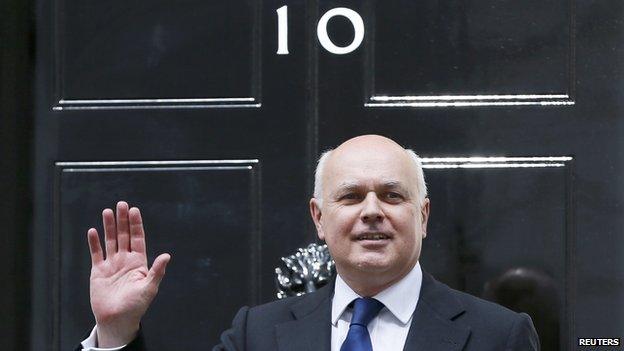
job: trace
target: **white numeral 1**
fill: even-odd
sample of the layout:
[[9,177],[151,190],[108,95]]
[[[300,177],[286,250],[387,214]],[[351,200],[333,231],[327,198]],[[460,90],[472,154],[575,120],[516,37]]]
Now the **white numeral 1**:
[[285,55],[289,54],[288,47],[288,7],[285,5],[276,10],[278,17],[278,44],[277,55]]

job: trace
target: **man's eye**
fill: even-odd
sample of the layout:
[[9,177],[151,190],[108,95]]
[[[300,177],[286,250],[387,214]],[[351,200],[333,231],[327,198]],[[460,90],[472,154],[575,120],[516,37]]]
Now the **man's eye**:
[[344,194],[341,198],[341,200],[355,200],[359,198],[359,195],[355,193],[347,193],[349,194]]
[[398,200],[404,198],[399,193],[393,192],[389,192],[387,193],[386,194],[386,198],[389,199],[394,200]]

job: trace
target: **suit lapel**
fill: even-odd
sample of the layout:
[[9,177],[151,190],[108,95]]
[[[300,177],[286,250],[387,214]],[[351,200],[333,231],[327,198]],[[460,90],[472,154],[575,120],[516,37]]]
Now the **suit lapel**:
[[[470,334],[470,328],[454,323],[454,319],[465,312],[463,305],[453,294],[450,288],[443,284],[438,282],[427,273],[423,271],[423,280],[419,299],[404,348],[405,351],[458,351],[462,350]],[[291,307],[294,320],[276,325],[276,334],[279,351],[330,351],[331,339],[331,297],[334,286],[334,280],[325,287],[316,292],[305,296]]]
[[465,312],[461,302],[454,297],[449,287],[436,281],[427,273],[423,271],[423,281],[419,300],[412,321],[404,349],[406,351],[416,350],[421,351],[457,351],[462,350],[470,334],[470,328],[453,323],[454,319]]
[[330,351],[331,339],[331,295],[333,291],[334,282],[332,281],[318,291],[305,296],[297,303],[292,306],[291,311],[295,320],[276,325],[276,333],[278,345],[280,351],[302,351],[306,350],[323,351]]

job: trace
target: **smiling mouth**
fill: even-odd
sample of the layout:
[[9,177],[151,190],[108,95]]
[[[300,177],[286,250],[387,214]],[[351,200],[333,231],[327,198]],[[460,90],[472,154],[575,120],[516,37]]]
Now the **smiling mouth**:
[[366,234],[361,234],[356,237],[355,240],[358,241],[373,240],[371,241],[385,240],[390,239],[390,236],[382,233],[364,233]]

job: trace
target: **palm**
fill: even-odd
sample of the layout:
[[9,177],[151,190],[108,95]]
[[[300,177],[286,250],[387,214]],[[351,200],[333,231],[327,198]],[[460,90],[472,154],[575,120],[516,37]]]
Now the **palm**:
[[99,322],[104,321],[109,317],[123,313],[131,313],[135,315],[142,315],[145,311],[142,307],[147,307],[153,296],[146,294],[148,284],[147,277],[148,271],[145,256],[138,253],[130,252],[116,255],[111,260],[103,261],[98,265],[92,267],[90,292],[92,308]]
[[145,237],[140,212],[135,208],[128,210],[127,203],[121,202],[117,205],[116,220],[112,211],[108,209],[104,210],[103,217],[105,237],[106,259],[104,259],[102,250],[96,230],[91,228],[88,233],[89,244],[91,249],[92,265],[90,281],[90,295],[92,309],[98,325],[116,324],[121,325],[134,325],[138,323],[156,294],[161,279],[164,274],[165,267],[169,259],[169,255],[163,254],[156,259],[151,270],[148,270],[145,248]]

